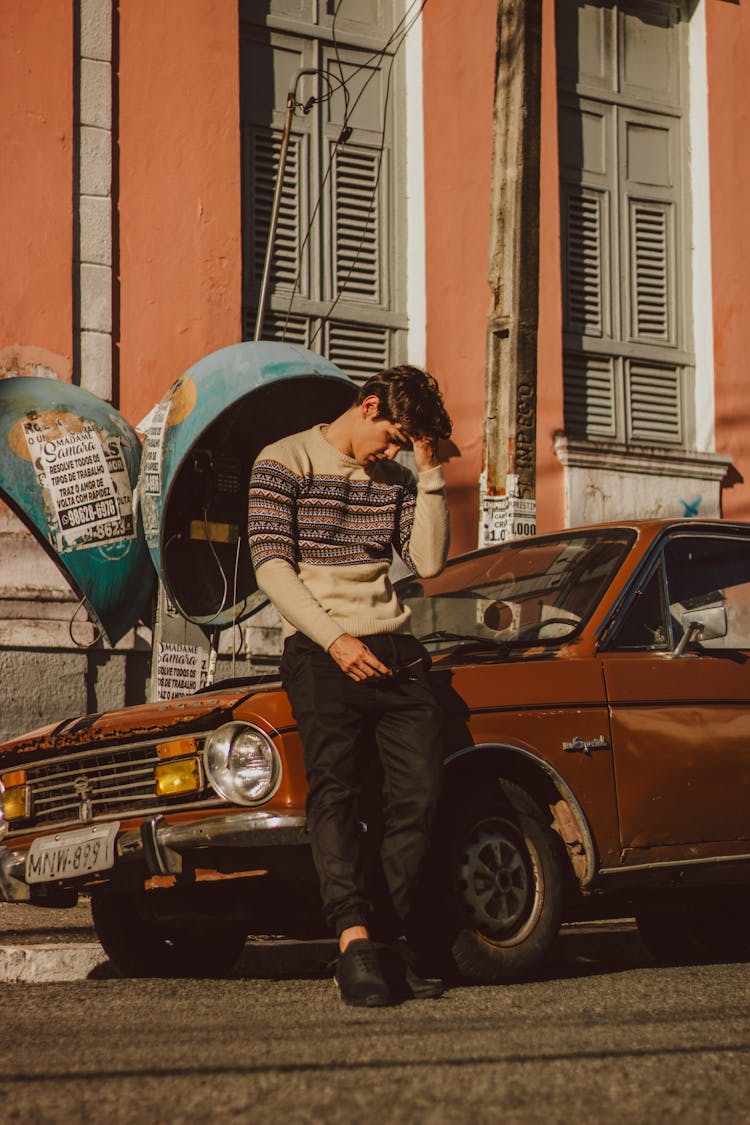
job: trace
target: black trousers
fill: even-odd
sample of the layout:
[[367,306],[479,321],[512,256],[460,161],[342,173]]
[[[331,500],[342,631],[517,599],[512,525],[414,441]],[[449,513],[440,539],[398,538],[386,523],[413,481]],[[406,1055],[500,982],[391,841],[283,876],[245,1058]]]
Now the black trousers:
[[[325,916],[338,935],[350,926],[367,925],[381,939],[399,936],[405,930],[439,795],[442,770],[442,740],[437,705],[427,679],[428,656],[416,638],[403,634],[376,635],[360,638],[386,666],[393,668],[419,662],[392,679],[357,683],[344,674],[331,656],[304,635],[297,632],[285,642],[280,671],[302,739],[308,784],[307,814],[314,861],[318,873]],[[367,834],[362,833],[362,818],[367,821]]]

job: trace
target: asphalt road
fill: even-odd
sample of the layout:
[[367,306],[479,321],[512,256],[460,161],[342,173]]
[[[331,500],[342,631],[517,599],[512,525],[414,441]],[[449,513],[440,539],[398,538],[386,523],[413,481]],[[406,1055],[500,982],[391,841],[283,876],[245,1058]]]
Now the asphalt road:
[[545,978],[510,986],[454,988],[440,1001],[411,1002],[394,1009],[363,1011],[342,1007],[325,972],[257,980],[248,975],[224,981],[134,981],[103,977],[67,983],[1,985],[0,1123],[136,1123],[172,1125],[208,1122],[446,1122],[587,1122],[745,1122],[750,1120],[750,967],[743,964],[657,969],[632,946],[629,956],[584,944],[577,959],[551,965]]

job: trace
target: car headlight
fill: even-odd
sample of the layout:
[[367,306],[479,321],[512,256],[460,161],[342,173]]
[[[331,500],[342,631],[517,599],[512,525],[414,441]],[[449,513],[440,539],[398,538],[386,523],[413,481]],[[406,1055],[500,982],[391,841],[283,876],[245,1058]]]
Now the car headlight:
[[204,749],[204,762],[207,775],[213,788],[228,801],[244,805],[254,805],[268,799],[275,791],[280,781],[281,769],[278,752],[271,738],[261,728],[242,722],[231,722],[221,726],[207,738]]

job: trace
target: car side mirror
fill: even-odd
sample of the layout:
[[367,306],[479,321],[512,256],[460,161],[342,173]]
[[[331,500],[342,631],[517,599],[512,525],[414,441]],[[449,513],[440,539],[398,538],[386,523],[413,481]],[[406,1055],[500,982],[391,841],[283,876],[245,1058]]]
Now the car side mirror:
[[714,605],[698,609],[685,611],[682,615],[683,633],[672,654],[677,657],[682,656],[690,645],[698,641],[704,641],[718,639],[726,636],[728,631],[726,608],[724,605]]

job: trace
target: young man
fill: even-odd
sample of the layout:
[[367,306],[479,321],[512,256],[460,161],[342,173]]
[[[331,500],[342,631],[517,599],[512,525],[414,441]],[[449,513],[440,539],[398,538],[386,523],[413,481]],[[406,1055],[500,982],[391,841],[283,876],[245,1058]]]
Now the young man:
[[[397,956],[372,943],[372,936],[392,940],[403,935],[438,796],[443,761],[437,707],[427,680],[427,652],[409,632],[409,610],[400,603],[388,577],[394,549],[417,575],[430,576],[441,572],[449,549],[449,525],[444,481],[437,455],[437,441],[451,434],[451,424],[435,379],[421,369],[402,365],[374,376],[361,387],[354,405],[328,425],[320,425],[265,447],[254,464],[249,497],[249,541],[257,582],[281,613],[285,638],[281,672],[302,739],[309,790],[307,816],[325,914],[340,939],[336,978],[343,1001],[360,1006],[385,1005],[410,996],[438,996],[443,989],[416,976],[400,943]],[[387,917],[373,918],[373,895],[363,879],[358,800],[374,738],[382,770],[383,835],[379,856],[389,901]],[[413,451],[418,478],[393,458],[407,448]]]

